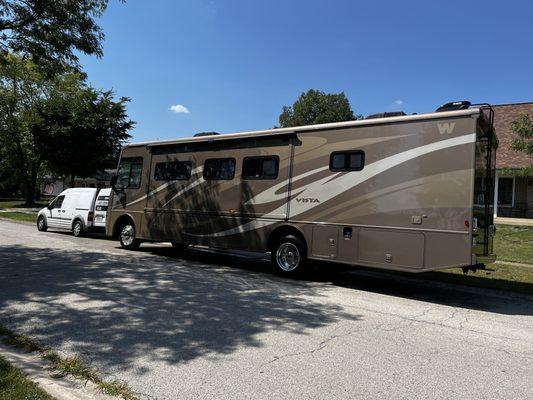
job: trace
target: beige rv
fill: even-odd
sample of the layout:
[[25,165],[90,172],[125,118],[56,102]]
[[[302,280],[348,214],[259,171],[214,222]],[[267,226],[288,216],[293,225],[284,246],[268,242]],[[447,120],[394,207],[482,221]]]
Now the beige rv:
[[122,248],[135,249],[143,242],[171,242],[177,249],[192,245],[271,253],[273,266],[282,273],[293,274],[303,269],[307,259],[322,260],[372,267],[417,272],[453,267],[478,268],[493,258],[493,188],[496,139],[492,127],[492,109],[480,106],[450,111],[369,119],[337,123],[231,134],[213,135],[126,145],[122,151],[106,226],[108,234],[119,238]]

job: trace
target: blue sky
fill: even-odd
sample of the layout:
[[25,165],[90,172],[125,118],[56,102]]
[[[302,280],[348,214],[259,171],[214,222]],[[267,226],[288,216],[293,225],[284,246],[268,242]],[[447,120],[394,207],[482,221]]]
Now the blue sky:
[[282,105],[291,105],[301,92],[311,88],[332,92],[345,91],[356,113],[364,114],[401,109],[409,113],[433,111],[438,105],[452,100],[467,99],[476,102],[500,103],[533,101],[533,3],[526,1],[412,1],[284,0],[153,0],[149,1],[129,0],[125,4],[110,0],[110,6],[100,22],[106,34],[103,59],[82,56],[81,60],[93,86],[106,89],[113,88],[118,96],[130,96],[129,115],[138,123],[133,132],[133,141],[189,136],[199,131],[217,131],[223,133],[270,128],[276,124]]

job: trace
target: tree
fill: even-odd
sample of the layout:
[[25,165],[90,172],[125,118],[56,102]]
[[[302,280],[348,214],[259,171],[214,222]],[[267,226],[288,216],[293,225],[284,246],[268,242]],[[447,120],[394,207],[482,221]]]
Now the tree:
[[292,106],[284,106],[279,117],[279,123],[281,127],[289,127],[307,125],[354,120],[357,119],[352,110],[348,100],[343,92],[336,94],[329,94],[316,90],[312,90],[302,93]]
[[74,186],[74,176],[85,178],[93,175],[99,170],[116,166],[122,143],[131,137],[127,132],[135,125],[127,116],[126,105],[129,99],[124,97],[115,102],[113,91],[99,91],[87,86],[81,82],[66,82],[66,85],[54,88],[43,108],[39,110],[39,115],[47,132],[45,136],[48,140],[41,145],[42,153],[47,162],[48,168],[58,175],[70,177],[70,185]]
[[517,137],[512,141],[511,145],[511,149],[518,151],[523,152],[531,156],[533,155],[533,118],[529,115],[524,115],[512,122],[511,126],[512,130]]
[[[117,156],[121,144],[130,137],[128,131],[133,125],[126,114],[127,97],[114,102],[112,91],[99,91],[87,85],[84,74],[68,73],[49,78],[33,63],[20,57],[7,55],[0,64],[0,153],[4,174],[10,177],[14,174],[21,184],[27,205],[31,205],[34,201],[39,176],[45,169],[54,173],[69,176],[78,174],[85,177],[108,165],[110,159]],[[5,174],[6,169],[13,174]]]
[[4,54],[11,52],[30,57],[35,64],[47,67],[49,71],[60,69],[66,65],[78,65],[77,51],[90,55],[102,56],[102,50],[101,43],[104,38],[104,34],[95,20],[103,14],[107,7],[108,0],[0,0],[0,52]]

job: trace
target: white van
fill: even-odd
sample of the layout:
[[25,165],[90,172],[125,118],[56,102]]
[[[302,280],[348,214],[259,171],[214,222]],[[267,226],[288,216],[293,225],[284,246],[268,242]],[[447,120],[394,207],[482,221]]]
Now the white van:
[[94,227],[96,227],[105,229],[107,212],[108,208],[109,199],[111,194],[111,188],[101,189],[98,193],[97,198],[95,203],[94,220]]
[[71,188],[63,191],[46,207],[39,211],[37,218],[37,227],[39,231],[45,231],[49,228],[58,228],[71,230],[75,236],[80,236],[85,232],[91,230],[94,226],[94,207],[98,189],[94,188]]

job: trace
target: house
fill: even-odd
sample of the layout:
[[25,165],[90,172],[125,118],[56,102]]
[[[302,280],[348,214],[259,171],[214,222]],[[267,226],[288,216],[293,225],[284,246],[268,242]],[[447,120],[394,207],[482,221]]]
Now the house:
[[533,117],[533,102],[506,104],[493,106],[495,114],[494,119],[495,131],[499,141],[499,146],[496,154],[496,176],[494,200],[495,217],[528,218],[533,218],[533,157],[521,152],[517,152],[510,149],[511,143],[516,136],[512,130],[511,124],[521,116],[529,114]]
[[[86,178],[75,177],[73,187],[86,187],[103,188],[110,187],[111,178],[116,173],[116,169],[106,169],[96,173],[94,176]],[[41,191],[42,195],[46,197],[55,197],[64,190],[70,187],[68,179],[58,179],[48,175],[44,176]]]

